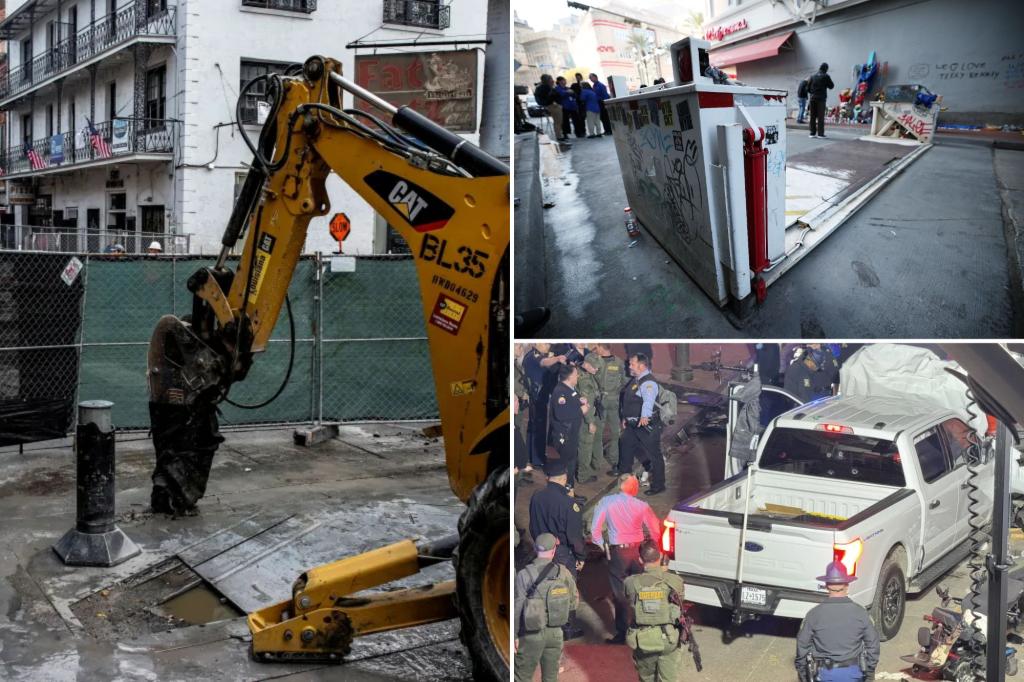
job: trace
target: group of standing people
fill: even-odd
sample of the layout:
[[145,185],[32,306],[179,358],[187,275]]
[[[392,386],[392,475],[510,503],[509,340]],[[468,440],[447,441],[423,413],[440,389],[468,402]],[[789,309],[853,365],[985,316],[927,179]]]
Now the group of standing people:
[[803,123],[805,119],[805,111],[810,118],[809,129],[810,137],[825,138],[824,129],[824,123],[826,108],[827,90],[834,88],[834,83],[828,73],[829,64],[823,62],[816,73],[803,80],[798,84],[797,93],[799,108],[797,116],[797,123]]
[[[543,682],[558,680],[564,641],[584,635],[575,614],[582,597],[577,583],[586,561],[603,547],[612,595],[614,631],[605,644],[628,646],[640,681],[678,679],[687,632],[683,622],[684,580],[666,567],[658,542],[663,523],[648,503],[638,498],[640,482],[632,470],[633,454],[647,447],[658,413],[653,404],[659,389],[650,369],[650,344],[627,345],[627,364],[613,354],[610,344],[516,344],[515,401],[517,442],[515,468],[518,475],[542,467],[548,482],[530,498],[528,532],[537,555],[529,565],[517,558],[515,585],[515,677],[518,682],[530,681],[539,665]],[[878,662],[879,638],[864,608],[848,599],[848,585],[857,579],[835,560],[818,579],[829,598],[806,615],[797,638],[795,665],[800,682],[849,682],[872,680]],[[804,402],[832,393],[840,365],[857,348],[847,345],[807,344],[796,347],[791,357],[779,344],[757,344],[752,350],[763,382],[783,385]],[[614,423],[618,454],[610,474],[618,476],[617,491],[598,500],[589,523],[583,523],[583,498],[573,492],[576,482],[594,480],[593,470],[602,453],[605,430]],[[651,488],[664,484],[664,471],[659,448],[660,472],[651,476]],[[608,419],[609,407],[619,418]],[[530,446],[520,437],[528,432]]]
[[597,481],[599,472],[607,463],[609,477],[633,472],[635,461],[642,463],[641,481],[650,486],[645,495],[654,495],[665,490],[665,469],[660,440],[663,425],[656,404],[660,388],[650,368],[649,347],[629,354],[628,364],[613,353],[610,344],[537,344],[516,344],[515,383],[517,450],[515,457],[516,470],[528,475],[535,469],[543,469],[548,459],[559,459],[565,468],[568,488],[579,503],[587,500],[575,491],[577,482],[587,483]]
[[575,73],[573,84],[568,84],[565,78],[560,76],[556,79],[548,74],[541,75],[541,81],[534,90],[534,96],[539,106],[545,107],[552,118],[557,140],[566,141],[574,130],[577,138],[595,138],[611,134],[611,125],[605,102],[610,96],[607,88],[595,73],[590,73],[588,79],[584,80],[582,73]]

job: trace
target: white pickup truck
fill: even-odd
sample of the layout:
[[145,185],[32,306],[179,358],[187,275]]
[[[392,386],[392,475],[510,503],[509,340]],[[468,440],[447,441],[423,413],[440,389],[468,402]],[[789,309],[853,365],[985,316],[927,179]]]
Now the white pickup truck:
[[[909,399],[839,396],[802,405],[773,418],[755,442],[757,464],[678,504],[665,520],[662,544],[669,557],[669,568],[684,577],[689,601],[733,610],[734,623],[767,614],[800,619],[826,596],[816,580],[830,561],[839,560],[859,579],[851,585],[850,598],[868,608],[883,640],[893,637],[902,625],[906,594],[919,592],[967,556],[969,473],[963,453],[971,430],[959,411]],[[990,452],[984,451],[976,475],[981,516],[986,524],[990,516],[993,466]]]

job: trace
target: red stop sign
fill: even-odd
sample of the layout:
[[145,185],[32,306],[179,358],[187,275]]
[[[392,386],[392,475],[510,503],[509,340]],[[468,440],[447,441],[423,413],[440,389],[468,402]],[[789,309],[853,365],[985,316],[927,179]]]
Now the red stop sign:
[[348,217],[343,211],[335,214],[332,218],[329,225],[330,233],[336,241],[341,242],[349,235],[351,227],[350,221]]

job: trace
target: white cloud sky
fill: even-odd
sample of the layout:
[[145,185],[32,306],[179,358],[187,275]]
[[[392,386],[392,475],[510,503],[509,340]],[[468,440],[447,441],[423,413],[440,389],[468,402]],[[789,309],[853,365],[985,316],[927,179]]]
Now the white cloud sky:
[[[512,9],[519,18],[526,21],[534,30],[547,30],[559,19],[582,11],[569,8],[564,0],[513,0]],[[621,6],[635,7],[648,13],[665,16],[674,25],[691,11],[705,12],[705,0],[626,0],[617,3]],[[607,3],[599,1],[582,3],[598,7]]]

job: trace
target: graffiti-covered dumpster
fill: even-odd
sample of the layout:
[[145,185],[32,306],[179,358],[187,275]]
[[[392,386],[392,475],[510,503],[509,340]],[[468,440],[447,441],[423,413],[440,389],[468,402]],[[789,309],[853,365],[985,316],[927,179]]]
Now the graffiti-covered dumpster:
[[708,42],[687,37],[672,46],[674,82],[608,101],[616,150],[630,207],[641,224],[720,307],[734,302],[741,310],[755,298],[763,298],[766,284],[761,274],[786,255],[785,91],[724,83],[722,75],[709,69]]

